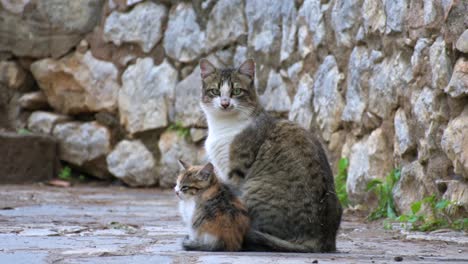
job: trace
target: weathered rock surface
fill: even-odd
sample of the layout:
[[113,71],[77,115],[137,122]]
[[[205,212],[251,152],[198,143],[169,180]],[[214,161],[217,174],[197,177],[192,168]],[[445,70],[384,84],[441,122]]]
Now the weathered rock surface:
[[27,125],[28,129],[34,132],[46,134],[51,134],[56,124],[65,122],[71,120],[71,118],[65,115],[58,114],[50,112],[36,111],[31,114],[28,120]]
[[468,95],[468,59],[460,58],[456,63],[449,83],[444,90],[447,93],[451,96],[456,98],[459,97]]
[[[90,0],[65,2],[60,0],[39,0],[28,3],[13,1],[16,3],[8,5],[7,10],[0,9],[0,16],[2,19],[0,22],[0,51],[6,51],[11,52],[17,56],[24,56],[40,58],[49,56],[56,57],[62,56],[78,43],[82,39],[86,33],[90,32],[99,21],[104,0]],[[8,9],[14,11],[13,13],[8,12]]]
[[171,8],[170,12],[169,19],[163,42],[165,51],[168,56],[181,62],[188,62],[192,61],[198,57],[203,53],[205,46],[205,33],[200,28],[196,19],[196,14],[190,3],[181,2]]
[[0,153],[2,153],[2,162],[0,162],[0,169],[1,173],[0,180],[0,184],[21,184],[48,180],[56,176],[58,163],[57,142],[53,137],[43,135],[21,134],[4,132],[0,131]]
[[404,19],[407,12],[408,0],[383,0],[385,9],[386,19],[386,33],[397,32],[402,32],[404,25]]
[[280,74],[273,71],[270,74],[265,92],[259,97],[261,103],[265,108],[265,110],[273,112],[282,113],[288,112],[291,108],[291,100],[288,95],[286,85],[283,80]]
[[323,138],[328,141],[332,133],[337,130],[340,124],[340,119],[344,106],[344,101],[340,93],[340,83],[343,77],[340,73],[334,57],[330,55],[326,57],[324,61],[317,71],[313,90],[314,95],[313,104],[317,122],[322,132]]
[[31,110],[39,110],[48,108],[49,106],[46,95],[41,91],[36,91],[34,92],[30,92],[22,95],[18,100],[19,105],[24,109]]
[[112,152],[106,158],[108,169],[113,175],[132,187],[151,186],[157,184],[159,179],[159,176],[156,169],[156,163],[152,154],[141,141],[136,140],[132,141],[128,140],[124,140],[119,142]]
[[50,105],[57,111],[64,114],[75,114],[102,111],[115,111],[117,107],[117,98],[120,87],[118,80],[118,70],[112,63],[99,60],[93,57],[90,51],[83,54],[76,52],[58,60],[48,58],[34,62],[31,66],[31,71],[36,79],[40,87],[44,92]]
[[121,124],[124,125],[127,131],[132,134],[137,132],[164,127],[168,125],[169,108],[174,97],[174,90],[178,75],[176,70],[166,61],[159,65],[155,66],[151,58],[146,58],[142,59],[138,59],[135,65],[129,66],[122,76],[122,88],[119,93],[118,101],[119,105],[120,119]]
[[430,48],[429,58],[432,71],[432,87],[435,88],[444,89],[447,85],[450,79],[452,71],[452,65],[450,60],[447,54],[445,42],[442,37],[438,37],[435,41]]
[[411,150],[415,147],[415,143],[414,136],[411,132],[411,128],[408,120],[404,110],[400,108],[395,114],[394,122],[395,132],[395,140],[394,144],[395,152],[396,153],[401,156]]
[[167,9],[164,5],[151,2],[144,2],[137,5],[128,13],[123,13],[116,11],[112,12],[107,18],[105,23],[103,36],[106,41],[112,42],[118,46],[126,42],[138,44],[144,52],[148,52],[152,50],[156,44],[160,41],[163,35],[163,31],[162,26],[167,17]]
[[415,161],[402,167],[400,179],[397,183],[393,190],[393,195],[396,208],[400,214],[405,214],[411,212],[411,204],[424,198],[430,195],[430,191],[429,193],[424,186],[425,177],[424,168],[418,161]]
[[207,129],[199,128],[191,128],[190,131],[190,136],[192,140],[194,143],[198,143],[202,141],[206,138],[208,134],[208,130]]
[[463,32],[463,33],[459,38],[456,43],[456,48],[460,51],[464,53],[468,53],[468,29]]
[[159,183],[161,187],[168,188],[175,186],[177,175],[179,174],[180,168],[178,161],[180,159],[190,164],[197,164],[198,160],[201,160],[201,157],[198,157],[197,148],[193,145],[188,143],[186,139],[182,137],[175,131],[165,131],[161,136],[159,142],[159,148],[161,153],[161,157],[159,171],[160,179]]
[[309,54],[320,44],[321,44],[324,39],[326,32],[322,9],[319,1],[309,0],[305,0],[298,12],[297,20],[298,28],[297,35],[298,47],[298,51],[302,58],[306,57]]
[[359,7],[360,6],[358,1],[337,0],[334,3],[331,13],[331,25],[335,33],[335,37],[338,46],[342,46],[351,47],[353,43],[351,30],[358,21]]
[[468,112],[468,107],[465,107],[465,110],[457,117],[450,121],[446,129],[443,134],[441,145],[447,156],[453,163],[455,173],[461,174],[465,179],[468,179]]
[[201,96],[201,75],[199,67],[197,66],[192,73],[183,80],[176,85],[175,92],[175,122],[180,123],[186,127],[192,126],[196,126],[200,121],[203,117],[203,113],[199,105],[200,100]]
[[364,30],[367,33],[377,33],[381,34],[385,32],[386,20],[386,16],[383,4],[384,1],[378,0],[364,0],[361,10],[362,13]]
[[0,84],[14,90],[18,90],[20,88],[25,84],[26,80],[26,74],[24,69],[22,69],[18,63],[11,61],[0,61]]
[[314,113],[311,105],[313,96],[313,81],[312,77],[308,74],[304,74],[299,82],[298,89],[294,98],[289,114],[289,120],[294,121],[302,126],[308,130],[311,128]]
[[380,128],[373,131],[368,138],[365,138],[359,141],[352,147],[349,159],[349,165],[347,182],[346,184],[349,197],[353,203],[365,203],[369,197],[369,193],[366,192],[367,184],[371,179],[383,179],[390,172],[393,167],[392,154],[393,153],[389,139],[383,130]]
[[60,159],[75,165],[99,178],[108,178],[109,176],[105,163],[105,157],[111,150],[111,134],[108,128],[105,127],[96,122],[87,122],[83,123],[79,122],[69,122],[57,124],[53,130],[53,135],[59,142],[60,149],[59,153]]
[[246,22],[243,13],[244,6],[242,0],[221,0],[216,3],[211,12],[209,17],[210,17],[206,27],[206,47],[208,51],[216,47],[221,47],[234,42],[241,36],[246,34]]

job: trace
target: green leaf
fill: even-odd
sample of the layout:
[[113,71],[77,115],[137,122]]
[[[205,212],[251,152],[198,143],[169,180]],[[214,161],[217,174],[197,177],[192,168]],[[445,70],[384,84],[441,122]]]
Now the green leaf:
[[422,205],[422,201],[418,201],[411,204],[411,210],[413,214],[417,214],[420,210]]
[[71,168],[67,166],[65,166],[60,172],[58,176],[60,179],[65,180],[70,180],[71,178]]
[[18,134],[23,135],[31,134],[32,132],[30,130],[23,128],[19,129],[17,131]]
[[374,179],[372,180],[369,182],[368,182],[367,186],[366,191],[369,191],[373,189],[377,186],[381,185],[382,183],[382,181],[378,179]]
[[443,200],[438,201],[435,206],[436,209],[441,210],[445,209],[450,205],[450,201],[445,199],[441,199]]
[[347,158],[342,158],[339,160],[338,167],[339,171],[346,171],[349,165],[349,162]]

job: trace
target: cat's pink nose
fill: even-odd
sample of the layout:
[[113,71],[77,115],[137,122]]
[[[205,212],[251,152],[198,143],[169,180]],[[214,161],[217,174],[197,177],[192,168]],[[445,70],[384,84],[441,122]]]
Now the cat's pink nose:
[[176,194],[179,198],[179,191],[175,191]]
[[230,106],[230,102],[226,100],[222,100],[221,102],[221,106],[225,109],[229,107]]

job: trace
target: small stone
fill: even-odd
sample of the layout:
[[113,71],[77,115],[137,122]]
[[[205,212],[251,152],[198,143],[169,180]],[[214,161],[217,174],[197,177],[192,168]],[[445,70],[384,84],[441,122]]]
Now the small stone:
[[408,2],[408,0],[395,0],[391,1],[384,1],[384,5],[386,17],[387,18],[386,23],[386,33],[388,34],[392,32],[402,32],[402,31],[404,27],[404,21],[406,14]]
[[446,88],[443,90],[451,96],[455,98],[462,97],[460,96],[468,95],[468,60],[462,57],[457,60],[450,81]]
[[177,72],[166,60],[159,65],[155,66],[152,59],[148,57],[142,59],[138,59],[136,64],[129,66],[122,76],[122,88],[119,92],[118,100],[121,124],[125,126],[126,130],[132,134],[152,129],[167,127],[170,108],[174,99],[174,91],[177,79]]
[[132,141],[128,140],[124,140],[119,142],[112,152],[107,155],[106,161],[110,172],[116,177],[120,179],[125,183],[132,187],[151,186],[157,184],[159,179],[159,176],[156,171],[155,167],[156,163],[152,154],[141,141],[137,140]]
[[105,165],[105,157],[111,150],[111,134],[108,128],[105,127],[96,122],[87,122],[83,123],[79,122],[58,123],[53,130],[53,136],[58,139],[60,148],[60,159],[81,167],[81,169],[88,172],[92,175],[99,178],[108,178],[109,174]]
[[31,114],[28,120],[27,125],[28,129],[34,132],[46,134],[51,134],[56,124],[65,122],[70,121],[70,117],[63,115],[55,113],[39,111],[36,111]]
[[439,36],[430,48],[429,54],[429,58],[431,67],[432,77],[432,88],[444,89],[449,82],[450,77],[452,73],[452,64],[449,57],[448,57],[446,48],[446,44],[443,38]]
[[198,143],[202,141],[207,138],[208,133],[207,129],[193,128],[190,129],[190,134],[191,138],[194,143]]
[[451,120],[448,125],[442,136],[441,144],[442,148],[452,162],[454,169],[455,173],[461,174],[465,179],[468,179],[468,137],[466,136],[468,133],[468,107],[465,107],[464,111],[457,117]]
[[298,28],[297,38],[298,44],[298,51],[302,58],[304,58],[316,48],[321,44],[325,37],[326,32],[324,20],[323,16],[324,11],[321,9],[321,5],[319,1],[311,0],[305,0],[298,12],[297,20]]
[[49,106],[47,99],[45,95],[42,91],[34,91],[36,92],[32,92],[24,94],[19,98],[18,102],[23,109],[32,110],[39,110],[48,108]]
[[0,61],[0,85],[2,84],[9,88],[14,89],[19,89],[26,81],[26,73],[24,69],[22,69],[18,63],[11,61]]
[[399,256],[395,256],[394,259],[396,262],[399,262],[403,261],[403,257]]
[[148,52],[152,50],[155,45],[160,41],[163,35],[162,26],[166,19],[167,15],[167,9],[164,5],[151,2],[144,2],[137,5],[128,13],[121,13],[117,11],[112,12],[107,18],[104,27],[103,37],[105,41],[112,42],[118,46],[125,42],[136,43],[141,47],[144,52]]
[[464,53],[468,53],[468,29],[466,29],[463,33],[458,39],[456,43],[456,48],[460,51]]
[[352,47],[353,42],[351,32],[354,26],[358,23],[359,13],[359,3],[356,1],[337,0],[334,3],[331,14],[331,26],[335,32],[335,36],[338,46]]
[[415,142],[409,126],[409,123],[405,114],[404,110],[400,108],[396,112],[394,120],[395,134],[395,141],[394,145],[395,147],[395,151],[399,156],[403,155],[415,147]]
[[372,33],[377,32],[381,34],[385,32],[385,28],[386,18],[384,7],[382,1],[365,0],[362,6],[362,11],[364,30],[367,33]]

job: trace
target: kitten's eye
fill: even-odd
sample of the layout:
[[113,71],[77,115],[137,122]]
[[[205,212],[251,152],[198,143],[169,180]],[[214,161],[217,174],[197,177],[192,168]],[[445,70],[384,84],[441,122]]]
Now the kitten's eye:
[[213,96],[219,96],[220,94],[220,93],[219,89],[212,89],[208,90],[209,94]]
[[185,192],[190,188],[188,186],[184,186],[179,189],[183,192]]
[[237,96],[241,95],[243,93],[242,89],[238,88],[234,88],[232,91],[232,95]]

